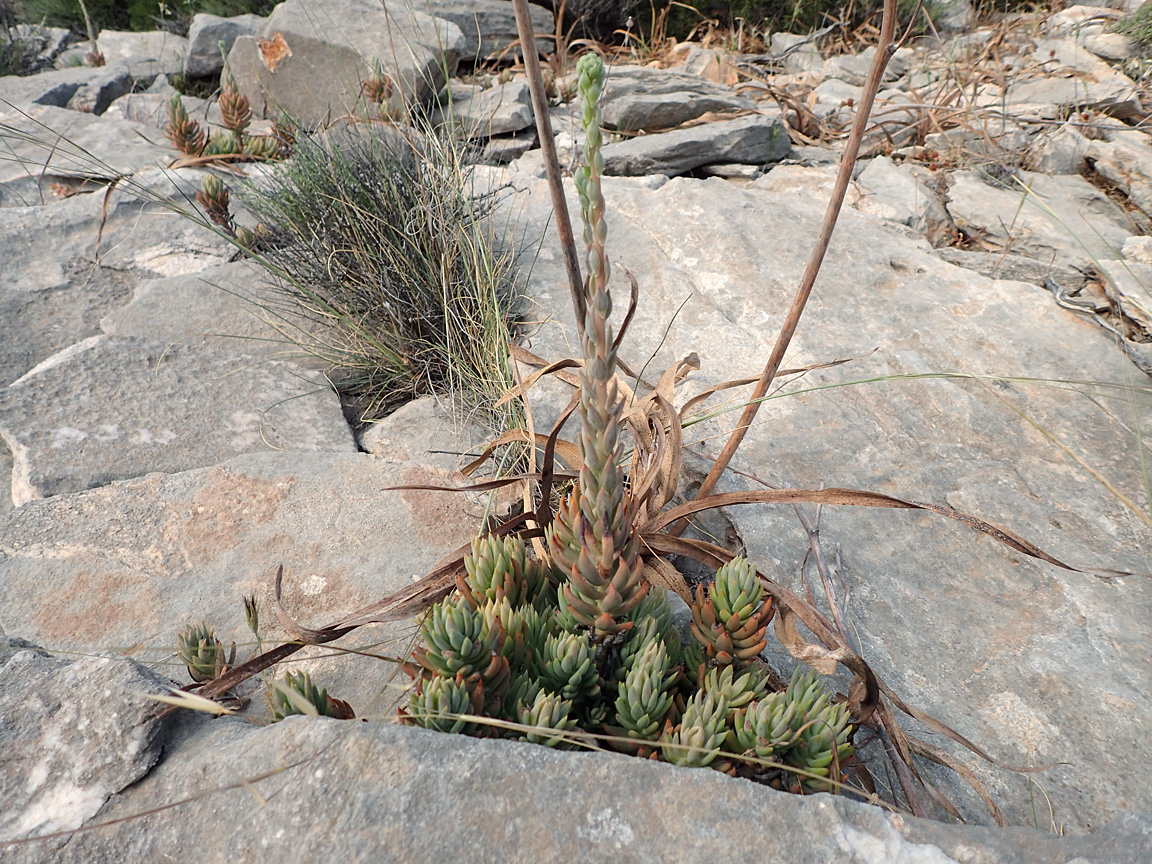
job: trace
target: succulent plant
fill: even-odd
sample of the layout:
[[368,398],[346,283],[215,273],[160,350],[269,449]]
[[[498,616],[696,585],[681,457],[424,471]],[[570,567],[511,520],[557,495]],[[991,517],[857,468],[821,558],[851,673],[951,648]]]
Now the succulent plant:
[[233,155],[241,153],[242,149],[239,136],[231,130],[222,130],[210,135],[207,143],[203,150],[204,155],[212,156]]
[[428,672],[447,678],[455,678],[458,674],[466,681],[476,682],[482,679],[499,689],[511,679],[508,663],[501,654],[505,635],[498,618],[487,620],[482,610],[475,609],[462,600],[454,602],[449,599],[434,605],[421,625],[422,647],[413,651],[413,659]]
[[728,706],[722,695],[698,691],[687,703],[680,724],[671,730],[666,730],[661,739],[663,757],[674,764],[691,767],[703,767],[712,764],[720,752],[727,733]]
[[788,700],[784,692],[771,694],[743,708],[737,710],[732,720],[732,729],[726,741],[727,750],[737,753],[751,754],[763,759],[772,759],[796,744],[796,705]]
[[715,580],[707,590],[704,585],[697,586],[692,610],[693,620],[691,633],[701,645],[708,660],[720,665],[734,664],[738,667],[744,666],[763,651],[767,643],[766,636],[767,626],[772,614],[771,602],[763,602],[762,591],[754,566],[746,559],[736,558],[718,570]]
[[364,96],[368,102],[381,106],[393,92],[393,83],[391,78],[384,70],[381,60],[377,57],[373,57],[371,63],[371,73],[362,85]]
[[616,723],[626,737],[647,740],[654,740],[659,737],[666,716],[672,704],[673,698],[671,691],[680,672],[669,659],[664,641],[654,638],[646,643],[643,651],[634,661],[619,689],[615,704],[616,712]]
[[508,690],[503,700],[501,716],[514,722],[520,722],[520,714],[522,709],[533,704],[537,695],[543,688],[537,676],[526,673],[518,673],[512,677]]
[[199,155],[204,151],[206,142],[205,132],[196,121],[190,119],[182,102],[180,94],[176,92],[165,105],[168,120],[164,130],[166,135],[177,150],[189,155]]
[[531,705],[521,708],[519,722],[523,725],[533,727],[541,731],[527,731],[521,739],[551,747],[563,746],[568,736],[554,734],[562,733],[575,728],[577,724],[577,718],[572,716],[573,702],[545,690],[540,690],[536,694]]
[[230,194],[228,187],[215,174],[206,174],[202,179],[200,188],[196,195],[197,200],[207,213],[211,220],[229,232],[233,232],[233,220],[229,210]]
[[615,677],[618,681],[622,681],[638,656],[643,652],[648,642],[658,640],[664,642],[671,666],[680,666],[682,654],[680,634],[672,621],[672,611],[665,591],[651,591],[629,615],[628,619],[634,625],[618,655]]
[[[788,751],[785,757],[787,763],[817,777],[798,775],[793,782],[802,790],[808,792],[831,791],[836,787],[830,782],[822,778],[830,778],[833,767],[841,767],[854,751],[849,739],[851,732],[849,711],[844,703],[826,704],[823,709],[809,719],[801,728],[796,746]],[[830,779],[840,780],[839,776]]]
[[283,144],[277,138],[270,136],[243,137],[239,152],[246,155],[269,160],[282,158],[283,152]]
[[513,536],[501,538],[489,535],[473,540],[470,554],[464,558],[465,573],[457,577],[457,589],[474,605],[482,605],[486,599],[495,600],[506,598],[514,608],[534,599],[541,591],[546,580],[543,568],[528,556],[523,539]]
[[513,608],[507,597],[502,597],[498,600],[491,599],[480,609],[485,621],[485,627],[488,631],[497,626],[503,632],[502,645],[499,652],[509,663],[510,668],[522,668],[525,662],[528,649],[528,644],[525,634],[525,617],[521,610]]
[[581,376],[579,445],[582,461],[577,487],[563,502],[548,532],[549,551],[562,579],[561,589],[568,613],[603,639],[632,626],[625,618],[648,592],[639,554],[639,536],[633,524],[632,508],[624,492],[622,468],[621,410],[615,382],[616,352],[609,320],[612,307],[608,286],[610,272],[605,250],[607,230],[601,183],[602,168],[599,97],[605,78],[603,62],[592,52],[578,61],[586,136],[585,163],[574,178],[580,195],[589,270],[585,301],[587,310],[581,340],[584,365]]
[[579,699],[593,697],[599,693],[599,678],[595,660],[595,649],[586,638],[579,634],[560,632],[547,636],[539,668],[539,677],[544,687],[556,693],[565,699]]
[[434,676],[429,679],[417,681],[406,710],[400,713],[406,722],[441,732],[475,734],[480,730],[478,724],[464,720],[458,715],[479,713],[478,707],[474,704],[472,692],[461,676],[453,678]]
[[214,629],[203,621],[196,625],[190,625],[177,636],[177,651],[179,659],[185,664],[194,682],[201,683],[218,678],[234,660],[235,646],[233,646],[230,658],[226,652],[222,644],[216,637]]
[[282,681],[275,681],[269,692],[274,722],[291,715],[322,716],[338,719],[353,719],[355,715],[348,702],[330,697],[325,689],[315,686],[307,673],[289,672]]
[[224,127],[236,134],[238,140],[243,140],[244,134],[252,120],[252,113],[248,98],[237,90],[235,81],[230,74],[225,74],[218,103],[220,108]]
[[701,682],[700,689],[723,697],[729,706],[730,716],[733,712],[746,706],[753,701],[765,698],[767,694],[767,681],[764,673],[755,667],[749,667],[738,674],[733,666],[729,665],[721,668],[714,668],[708,671]]

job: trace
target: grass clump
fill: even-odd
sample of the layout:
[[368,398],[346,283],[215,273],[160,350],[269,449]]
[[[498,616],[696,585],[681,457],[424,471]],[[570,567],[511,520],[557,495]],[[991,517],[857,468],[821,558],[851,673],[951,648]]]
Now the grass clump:
[[259,249],[262,258],[283,277],[281,285],[309,321],[325,327],[296,327],[289,337],[332,368],[333,381],[363,422],[378,419],[401,402],[427,393],[450,394],[459,407],[498,429],[506,420],[493,405],[512,384],[508,346],[519,315],[515,252],[491,226],[495,194],[474,191],[471,171],[458,143],[435,133],[402,133],[397,128],[347,125],[315,137],[299,136],[294,157],[274,167],[264,181],[238,189],[239,197],[262,221],[256,234],[273,237]]

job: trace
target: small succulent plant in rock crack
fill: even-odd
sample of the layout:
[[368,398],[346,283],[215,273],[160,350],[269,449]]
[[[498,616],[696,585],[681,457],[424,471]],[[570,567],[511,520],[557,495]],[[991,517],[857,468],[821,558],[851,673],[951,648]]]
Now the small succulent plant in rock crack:
[[698,587],[691,608],[690,635],[683,641],[668,594],[646,580],[633,504],[625,489],[621,407],[616,382],[603,193],[599,99],[605,70],[598,56],[588,53],[577,64],[586,133],[585,165],[577,172],[588,267],[579,405],[581,466],[575,488],[561,502],[544,538],[545,557],[538,561],[520,536],[484,536],[473,542],[451,594],[429,610],[420,627],[420,643],[403,668],[414,679],[410,697],[400,714],[403,722],[439,731],[524,740],[554,747],[573,747],[592,740],[615,749],[684,766],[710,767],[800,792],[835,791],[853,751],[848,706],[833,700],[816,673],[797,670],[786,690],[773,692],[772,675],[760,659],[774,609],[751,563],[740,557],[721,567],[710,582]]
[[286,124],[275,121],[268,135],[249,135],[248,131],[253,119],[250,103],[246,95],[240,92],[231,76],[226,74],[218,101],[223,129],[214,131],[207,130],[190,117],[179,93],[174,94],[164,105],[168,118],[163,131],[174,147],[188,157],[218,157],[227,161],[280,160],[290,155],[294,138]]

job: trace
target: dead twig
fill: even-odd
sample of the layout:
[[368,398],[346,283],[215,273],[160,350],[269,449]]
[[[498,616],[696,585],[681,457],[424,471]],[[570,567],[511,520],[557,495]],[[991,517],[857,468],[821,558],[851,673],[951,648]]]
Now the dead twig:
[[550,118],[547,98],[527,0],[512,0],[526,73],[529,83],[538,136],[544,161],[557,229],[561,243],[578,332],[583,335],[585,312],[585,299],[576,245],[566,201]]
[[[748,403],[716,462],[698,490],[697,497],[704,498],[710,494],[740,445],[758,410],[778,370],[797,327],[819,272],[841,209],[875,98],[883,78],[884,71],[894,50],[893,38],[896,21],[896,0],[885,0],[880,38],[857,111],[851,136],[846,144],[835,186],[815,245],[793,302],[769,359]],[[670,529],[678,535],[687,525],[686,520]]]

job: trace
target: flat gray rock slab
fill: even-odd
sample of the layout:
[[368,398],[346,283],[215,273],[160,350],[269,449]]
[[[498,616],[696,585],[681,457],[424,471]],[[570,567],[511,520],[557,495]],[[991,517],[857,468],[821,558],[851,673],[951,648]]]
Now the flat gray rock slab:
[[222,17],[205,13],[197,13],[192,19],[187,38],[187,53],[184,59],[183,74],[189,78],[213,76],[223,69],[224,59],[239,36],[256,36],[265,22],[265,18],[252,14],[247,14],[230,17]]
[[228,64],[240,91],[247,95],[257,116],[271,118],[284,111],[311,129],[347,114],[363,115],[371,107],[365,102],[362,85],[372,74],[372,63],[377,60],[393,81],[397,91],[389,101],[399,106],[401,100],[423,102],[438,93],[444,81],[443,68],[452,75],[466,40],[457,26],[400,2],[381,3],[370,0],[334,0],[318,10],[310,0],[289,0],[277,6],[266,22],[259,37],[238,36],[229,54]]
[[297,365],[194,345],[168,344],[139,338],[94,336],[51,357],[0,392],[0,432],[13,454],[12,497],[16,505],[39,498],[82,490],[155,471],[174,472],[215,464],[241,453],[280,450],[347,452],[356,448],[336,396],[324,382]]
[[127,65],[114,63],[99,67],[84,66],[48,71],[25,77],[10,76],[0,77],[0,100],[26,109],[32,105],[45,105],[86,111],[96,115],[102,115],[113,101],[131,90],[132,80]]
[[289,340],[291,336],[301,337],[312,328],[311,324],[294,315],[284,296],[278,295],[269,284],[267,272],[255,262],[242,260],[190,274],[140,281],[129,298],[100,320],[100,329],[109,335],[138,337],[168,344],[198,345],[263,357],[296,360],[304,359],[302,350]]
[[[100,319],[131,301],[138,286],[162,274],[183,275],[225,262],[234,249],[211,232],[159,206],[147,206],[118,190],[110,197],[105,211],[103,194],[78,195],[43,206],[0,208],[0,249],[4,250],[5,266],[0,269],[0,388],[7,385],[53,354],[100,332]],[[154,310],[152,320],[142,323],[141,335],[175,329],[180,323],[172,306]],[[184,325],[203,319],[207,308],[218,308],[222,300],[209,296],[205,307],[184,309]],[[214,332],[242,332],[220,322]],[[103,219],[100,263],[94,260]]]
[[[101,657],[85,657],[73,661],[58,659],[0,635],[0,842],[74,830],[97,813],[108,799],[146,774],[161,756],[162,724],[154,718],[156,704],[145,695],[166,692],[166,681],[135,663]],[[65,837],[5,849],[4,861],[27,862],[43,860],[65,843]]]
[[1100,109],[1121,117],[1141,111],[1136,85],[1129,78],[1070,39],[1045,40],[1038,39],[1033,58],[1039,65],[1032,75],[1017,77],[995,101],[1006,106],[1052,105],[1062,108],[1075,107]]
[[486,89],[457,84],[451,85],[452,104],[451,112],[458,120],[464,132],[471,137],[489,137],[529,129],[534,123],[529,86],[526,80],[520,79]]
[[[144,781],[106,806],[91,824],[133,815],[158,804],[209,792],[202,806],[161,813],[75,835],[55,861],[155,861],[171,848],[197,849],[206,860],[221,860],[238,848],[256,848],[279,862],[313,861],[318,847],[339,860],[441,862],[467,848],[469,861],[620,862],[678,861],[687,864],[725,864],[761,860],[792,864],[832,861],[847,864],[993,862],[1000,864],[1103,864],[1143,860],[1152,852],[1148,817],[1129,817],[1090,839],[1063,839],[1031,830],[1001,831],[935,823],[887,814],[876,808],[825,795],[793,796],[704,769],[685,769],[608,753],[565,753],[530,744],[479,740],[403,727],[294,717],[263,729],[231,719],[187,724],[172,741],[168,757]],[[245,789],[235,781],[283,767],[288,769]],[[252,788],[267,801],[258,811],[252,807]]]
[[[391,450],[385,459],[355,452],[267,452],[237,457],[221,465],[175,474],[153,474],[85,492],[28,503],[0,521],[0,627],[58,651],[124,651],[187,684],[187,673],[174,659],[177,632],[187,624],[207,620],[225,643],[237,642],[239,659],[246,658],[257,648],[244,620],[242,598],[254,593],[261,607],[261,631],[267,648],[289,636],[278,624],[272,603],[272,581],[278,565],[284,567],[283,600],[287,614],[310,626],[323,626],[404,587],[475,536],[485,512],[484,503],[458,494],[419,490],[385,491],[398,485],[454,484],[463,480],[437,456]],[[293,656],[286,668],[303,668],[334,695],[349,701],[358,714],[387,719],[406,677],[380,658],[348,656],[322,646]],[[406,655],[416,622],[404,620],[394,625],[364,627],[339,644],[389,656]],[[251,710],[263,711],[263,696],[257,693]]]
[[[185,57],[188,53],[188,38],[162,30],[138,32],[103,30],[98,33],[97,43],[100,53],[104,56],[106,65],[121,65],[127,67],[131,76],[138,79],[150,79],[160,74],[175,74],[183,71]],[[87,42],[79,50],[86,53],[91,49]]]
[[710,163],[740,163],[761,165],[784,158],[790,150],[791,144],[782,118],[778,115],[757,114],[727,121],[707,123],[660,133],[639,136],[626,140],[605,145],[602,150],[606,175],[634,176],[652,174],[679,175]]
[[1021,172],[1022,185],[1003,186],[986,183],[975,171],[956,171],[951,176],[948,209],[959,227],[975,240],[983,241],[1000,250],[1020,254],[1058,265],[1089,265],[1092,258],[1112,259],[1117,257],[1126,237],[1140,232],[1135,223],[1101,191],[1077,175],[1048,176]]
[[751,100],[738,96],[730,89],[695,75],[636,67],[618,67],[610,70],[601,99],[601,108],[605,127],[623,132],[668,129],[710,113],[727,113],[759,110],[759,105]]
[[[437,17],[452,22],[461,30],[465,40],[460,52],[461,59],[482,58],[504,51],[519,40],[512,0],[430,0],[419,7]],[[528,6],[537,48],[551,53],[556,25],[552,11],[530,2]],[[518,47],[512,47],[507,56],[520,57]]]
[[0,103],[0,144],[4,157],[0,162],[0,207],[29,206],[52,199],[51,182],[64,178],[91,178],[105,182],[121,174],[131,174],[147,167],[169,165],[177,155],[156,129],[120,119],[107,118],[51,106],[33,106],[26,110],[19,110]]
[[[905,238],[845,209],[785,366],[860,358],[835,369],[814,371],[786,389],[805,392],[767,402],[733,464],[776,484],[861,488],[954,507],[1004,525],[1069,564],[1145,572],[1149,532],[1121,503],[1013,410],[1014,405],[1134,498],[1142,501],[1141,456],[1137,439],[1081,394],[1044,381],[1099,381],[1126,417],[1152,422],[1142,401],[1127,394],[1145,380],[1100,328],[1053,304],[1050,294],[1032,285],[991,280],[939,261],[922,238]],[[851,594],[849,614],[866,658],[905,699],[950,725],[1010,765],[1063,763],[1035,777],[1043,795],[1024,778],[960,756],[990,787],[1014,824],[1033,825],[1032,802],[1047,795],[1056,822],[1067,834],[1094,831],[1125,810],[1152,812],[1150,790],[1128,767],[1152,754],[1141,730],[1152,727],[1152,665],[1143,646],[1152,642],[1152,579],[1130,578],[1111,583],[1032,561],[950,520],[907,512],[824,507],[822,545],[834,562],[838,548]],[[632,180],[606,179],[608,253],[640,280],[640,303],[620,357],[634,369],[646,364],[652,377],[695,349],[703,365],[685,392],[759,373],[798,283],[823,214],[824,199],[723,182],[676,178],[652,191]],[[799,575],[808,540],[789,508],[746,506],[725,511],[754,561],[793,590],[805,593]],[[550,360],[569,356],[575,340],[559,247],[550,233],[534,266],[532,285],[541,317],[554,319],[533,338],[533,350]],[[710,456],[716,455],[738,416],[734,411],[688,428],[685,441]],[[513,174],[531,193],[518,224],[541,229],[549,207],[543,183]],[[982,805],[946,775],[930,774],[971,820],[987,821]],[[567,403],[567,388],[546,398],[542,387],[533,415],[541,428]],[[1004,380],[977,380],[885,378],[951,373],[997,376]],[[706,459],[688,459],[690,472],[707,471]],[[779,648],[771,662],[791,667]],[[740,477],[721,488],[746,488]]]

